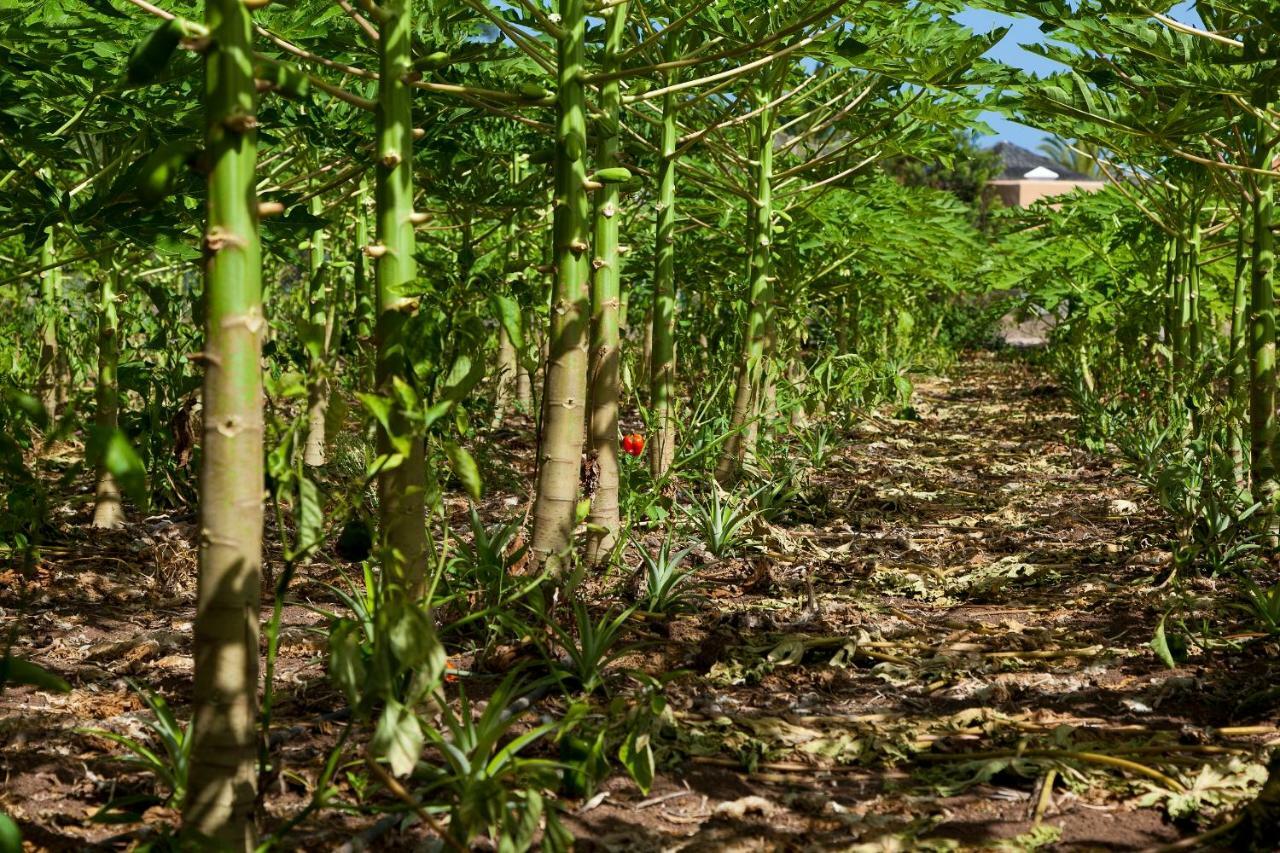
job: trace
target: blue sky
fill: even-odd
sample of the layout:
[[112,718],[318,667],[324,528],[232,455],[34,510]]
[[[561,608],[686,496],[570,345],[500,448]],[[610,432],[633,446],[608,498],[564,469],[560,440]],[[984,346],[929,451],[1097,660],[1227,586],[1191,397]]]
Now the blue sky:
[[[977,32],[985,33],[998,26],[1007,25],[1013,27],[1000,43],[989,52],[988,56],[1014,66],[1045,75],[1062,67],[1023,49],[1018,45],[1043,41],[1047,38],[1039,29],[1039,22],[1028,18],[1015,19],[999,13],[971,9],[955,15],[955,19]],[[1045,139],[1046,134],[1039,130],[1016,123],[992,112],[983,117],[997,135],[988,142],[1008,141],[1033,149]],[[1189,23],[1200,23],[1194,9],[1194,0],[1184,0],[1173,9],[1172,16]]]

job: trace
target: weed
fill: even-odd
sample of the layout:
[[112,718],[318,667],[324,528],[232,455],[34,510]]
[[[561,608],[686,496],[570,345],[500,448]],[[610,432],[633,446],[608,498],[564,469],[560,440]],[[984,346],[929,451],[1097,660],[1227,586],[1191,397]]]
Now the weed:
[[673,553],[671,540],[667,537],[661,544],[656,554],[651,554],[638,544],[634,543],[643,563],[645,582],[644,596],[642,603],[645,610],[655,613],[666,614],[689,608],[696,596],[692,583],[693,571],[681,567],[692,548],[686,548]]
[[605,669],[616,659],[634,650],[634,645],[619,645],[625,627],[635,608],[629,608],[620,612],[610,610],[594,621],[586,605],[576,600],[573,604],[574,630],[570,631],[552,621],[548,625],[562,652],[562,656],[547,655],[572,686],[589,695],[605,687]]
[[747,501],[735,501],[722,496],[722,491],[713,484],[710,490],[710,499],[704,502],[691,496],[685,511],[710,553],[717,557],[725,557],[750,544],[750,538],[746,532],[747,526],[760,514],[759,510],[750,506]]
[[548,803],[541,791],[556,784],[561,766],[550,760],[525,757],[521,752],[556,729],[558,722],[545,722],[519,734],[513,732],[527,703],[519,697],[514,674],[500,684],[479,714],[463,690],[456,715],[447,703],[440,706],[444,730],[426,728],[427,741],[439,751],[442,760],[439,767],[419,761],[414,777],[427,783],[421,795],[426,799],[447,804],[450,818],[447,832],[466,850],[479,835],[487,835],[501,852],[529,850],[545,816],[544,850],[567,850],[568,835],[560,824],[554,803]]
[[140,740],[102,729],[80,728],[77,732],[103,738],[123,746],[128,752],[120,759],[125,763],[154,776],[158,786],[168,792],[163,797],[149,796],[133,796],[114,798],[92,818],[103,823],[141,819],[141,812],[156,802],[180,810],[186,795],[191,744],[187,726],[179,723],[164,698],[128,679],[128,684],[150,711],[150,717],[141,721],[159,743],[158,750]]

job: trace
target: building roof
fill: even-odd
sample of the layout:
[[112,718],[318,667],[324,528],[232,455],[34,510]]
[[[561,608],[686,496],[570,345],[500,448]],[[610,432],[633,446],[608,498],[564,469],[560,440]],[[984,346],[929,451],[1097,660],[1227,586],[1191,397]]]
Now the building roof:
[[[1056,174],[1056,179],[1066,181],[1088,181],[1097,179],[1071,170],[1049,158],[1008,142],[1000,142],[991,149],[1000,156],[1003,168],[996,180],[1021,180],[1028,179],[1028,173],[1037,170],[1047,170]],[[1051,179],[1046,177],[1031,176],[1031,179]]]

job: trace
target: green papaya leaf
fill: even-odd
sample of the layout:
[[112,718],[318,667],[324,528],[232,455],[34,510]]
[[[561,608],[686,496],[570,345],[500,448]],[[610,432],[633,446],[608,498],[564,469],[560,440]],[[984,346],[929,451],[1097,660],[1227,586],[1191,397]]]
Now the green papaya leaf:
[[94,466],[100,466],[114,478],[124,494],[141,507],[146,508],[150,502],[146,481],[146,470],[140,457],[121,429],[96,429],[92,431],[87,452],[88,459]]
[[353,709],[359,702],[367,672],[357,623],[348,619],[339,619],[330,630],[328,644],[329,655],[328,670],[331,681],[345,694]]
[[320,544],[324,531],[323,502],[320,491],[315,482],[304,474],[298,477],[298,499],[296,508],[297,542],[300,556],[313,552]]
[[632,732],[623,742],[619,749],[618,756],[620,762],[626,769],[643,793],[648,794],[654,778],[655,762],[648,733],[638,733]]
[[516,351],[523,352],[525,348],[525,342],[521,310],[516,300],[506,294],[494,294],[489,298],[499,321]]
[[454,442],[446,440],[444,447],[451,469],[461,482],[469,497],[474,501],[480,501],[482,489],[482,481],[475,460],[467,450]]
[[380,717],[370,745],[375,755],[388,759],[393,775],[400,777],[407,776],[413,769],[423,749],[425,738],[420,722],[413,710],[390,697]]
[[483,377],[484,372],[483,363],[478,360],[474,361],[467,355],[461,354],[456,359],[440,391],[438,401],[428,408],[425,417],[425,426],[428,428],[451,411],[479,382]]

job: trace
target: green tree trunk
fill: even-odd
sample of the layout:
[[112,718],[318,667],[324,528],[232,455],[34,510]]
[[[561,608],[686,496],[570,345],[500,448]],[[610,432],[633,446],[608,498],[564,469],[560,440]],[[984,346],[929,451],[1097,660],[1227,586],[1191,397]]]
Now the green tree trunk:
[[[118,314],[116,304],[116,283],[120,273],[117,269],[103,276],[100,286],[97,339],[97,362],[95,427],[104,434],[118,427],[118,392],[117,373],[119,354],[118,329]],[[100,460],[95,475],[95,503],[92,524],[94,528],[114,529],[122,526],[125,519],[118,483]]]
[[753,414],[757,409],[763,381],[767,325],[771,300],[772,170],[774,119],[772,108],[764,106],[768,96],[763,91],[755,91],[752,107],[760,110],[753,154],[756,170],[754,182],[753,215],[750,223],[751,245],[749,268],[750,291],[746,324],[743,335],[732,414],[729,426],[732,431],[726,441],[715,472],[716,479],[723,485],[735,479],[744,455]]
[[[620,524],[619,504],[618,413],[619,390],[621,257],[619,250],[619,226],[621,194],[616,183],[605,183],[596,193],[593,275],[591,292],[592,312],[590,363],[590,439],[598,476],[588,521],[593,529],[587,543],[586,559],[589,565],[595,565],[607,559],[616,546]],[[596,169],[616,167],[619,145],[621,98],[619,80],[610,80],[603,85],[601,92],[601,132],[596,151]],[[616,69],[625,31],[629,3],[623,2],[601,13],[606,17],[605,43],[601,69],[606,74]]]
[[1179,385],[1185,381],[1187,375],[1188,329],[1189,312],[1186,240],[1180,235],[1175,241],[1173,266],[1174,304],[1173,349],[1175,382]]
[[[649,357],[650,377],[650,405],[653,421],[653,434],[649,443],[649,464],[652,477],[656,482],[666,476],[673,461],[677,437],[677,406],[675,398],[676,353],[675,349],[676,289],[674,264],[676,215],[677,140],[677,96],[673,91],[663,95],[656,219],[654,287]],[[668,39],[664,46],[664,60],[675,59],[677,40]],[[668,71],[663,85],[670,86],[674,81],[674,75]]]
[[587,368],[589,200],[585,184],[586,110],[583,81],[585,74],[583,63],[585,32],[584,0],[559,0],[561,35],[558,41],[558,106],[555,164],[554,247],[555,271],[542,409],[543,416],[531,551],[537,563],[554,562],[569,549],[574,527],[583,446]]
[[1168,379],[1171,392],[1175,384],[1177,376],[1176,359],[1175,355],[1177,346],[1176,334],[1178,315],[1177,305],[1176,270],[1175,262],[1177,241],[1171,238],[1167,243],[1165,254],[1164,321],[1165,343],[1169,347],[1170,357],[1168,364]]
[[1237,483],[1246,483],[1247,473],[1245,465],[1245,441],[1242,422],[1244,413],[1248,410],[1246,396],[1249,374],[1246,339],[1249,288],[1246,283],[1246,273],[1250,270],[1246,258],[1249,210],[1247,204],[1241,211],[1240,222],[1236,246],[1236,263],[1230,321],[1228,375],[1228,401],[1230,432],[1230,449]]
[[[61,270],[55,267],[41,271],[41,307],[44,315],[42,325],[42,342],[38,365],[38,385],[43,408],[51,421],[56,419],[62,396],[58,320],[60,313]],[[47,231],[46,240],[42,247],[40,259],[41,267],[47,267],[55,263],[54,227],[50,226]]]
[[[533,379],[524,360],[518,358],[516,366],[515,397],[515,405],[518,410],[525,413],[532,413],[534,408],[533,391]],[[528,322],[529,316],[526,311],[525,316],[526,322],[524,328],[528,329],[532,328]]]
[[193,645],[195,674],[189,783],[184,812],[185,827],[235,851],[255,848],[254,806],[256,797],[260,582],[262,546],[264,459],[263,397],[260,358],[265,321],[261,299],[261,267],[255,187],[256,127],[250,12],[240,0],[208,0],[205,17],[211,37],[206,54],[206,144],[209,160],[207,228],[204,237],[205,274],[204,415],[201,477],[199,571]]
[[796,435],[809,427],[809,418],[806,409],[808,378],[808,371],[800,351],[796,351],[788,361],[787,372],[787,380],[795,398],[789,417],[789,426],[792,433]]
[[[325,234],[321,228],[311,232],[308,245],[308,313],[305,336],[310,362],[308,393],[308,424],[304,444],[303,462],[306,466],[317,467],[326,465],[328,442],[326,423],[329,400],[329,349],[330,329],[327,284],[328,272],[325,257]],[[320,198],[316,196],[311,199],[311,213],[318,217],[323,211]]]
[[762,428],[768,436],[773,434],[773,424],[777,416],[777,380],[778,352],[776,328],[776,291],[771,289],[770,296],[766,309],[761,386],[754,403],[752,413],[745,433],[744,454],[749,457],[754,455],[759,435]]
[[[1274,273],[1273,196],[1274,192],[1273,179],[1257,174],[1254,178],[1250,304],[1250,376],[1251,475],[1254,500],[1263,503],[1263,515],[1270,520],[1277,491],[1275,449],[1276,431],[1275,418],[1276,396]],[[1255,168],[1268,169],[1273,159],[1273,148],[1267,142],[1271,132],[1265,122],[1255,121]],[[1265,109],[1269,99],[1261,97],[1255,105]]]
[[369,245],[367,202],[368,193],[366,180],[362,178],[355,202],[355,216],[352,287],[355,295],[355,322],[357,351],[360,365],[361,387],[367,390],[375,386],[376,351],[372,346],[376,313],[376,294],[368,275],[366,250]]
[[1194,214],[1195,218],[1191,225],[1191,232],[1187,248],[1187,282],[1186,310],[1188,358],[1192,370],[1198,370],[1201,355],[1202,341],[1202,329],[1199,310],[1200,292],[1200,255],[1202,240],[1202,228],[1199,218],[1200,211],[1197,205]]
[[[495,378],[492,427],[499,427],[506,417],[511,406],[513,387],[517,381],[519,356],[505,324],[499,322],[497,360]],[[518,212],[513,212],[506,227],[507,263],[520,258],[520,217]],[[509,174],[512,185],[518,184],[522,176],[521,159],[519,155],[512,158]],[[525,275],[522,271],[506,273],[506,292],[514,298],[514,284]]]
[[515,347],[504,325],[500,324],[498,330],[498,345],[492,420],[490,425],[495,428],[501,425],[511,405],[512,391],[518,368],[518,360]]
[[[376,208],[377,351],[376,382],[380,393],[391,396],[396,379],[413,386],[405,328],[413,303],[408,291],[416,276],[414,225],[412,221],[412,125],[411,92],[404,79],[411,71],[412,0],[387,0],[381,4],[384,14],[380,22],[380,78],[376,116],[377,157]],[[390,420],[390,429],[379,430],[378,453],[393,453],[392,434],[407,441],[408,451],[399,465],[378,475],[381,544],[387,578],[402,584],[412,597],[423,594],[426,573],[425,466],[423,438],[414,434],[404,415],[396,410]]]

